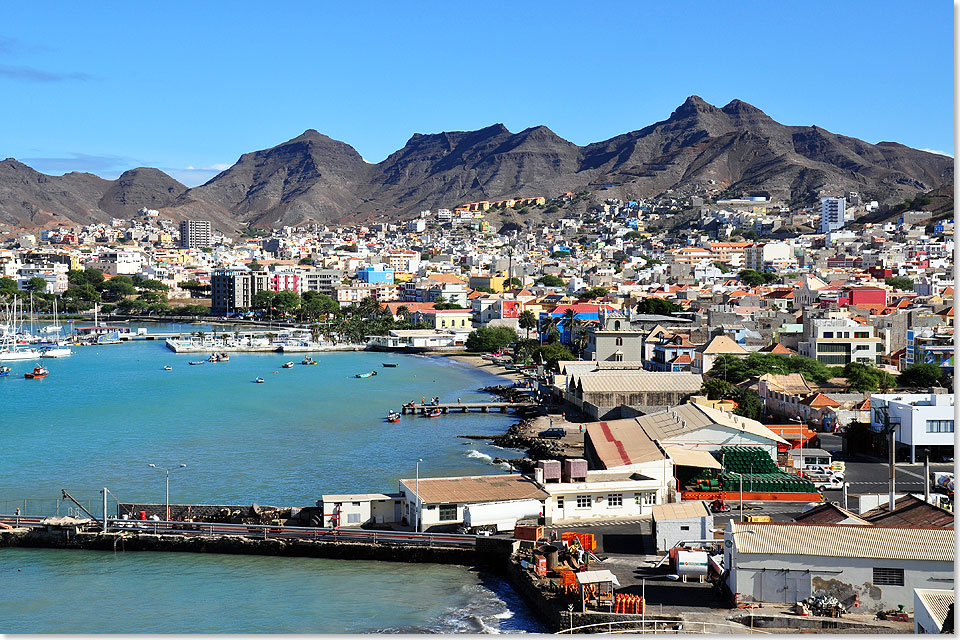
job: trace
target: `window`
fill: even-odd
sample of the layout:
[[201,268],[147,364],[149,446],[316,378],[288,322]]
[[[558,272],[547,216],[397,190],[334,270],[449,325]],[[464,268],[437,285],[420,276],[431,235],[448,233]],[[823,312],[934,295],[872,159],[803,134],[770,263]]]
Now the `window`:
[[617,508],[622,507],[623,502],[622,499],[622,494],[618,493],[612,494],[607,494],[607,504],[608,508]]
[[869,332],[854,332],[854,338],[862,339],[866,339],[869,338]]
[[832,332],[824,332],[823,334],[823,338],[832,338],[834,337],[834,333]]
[[879,586],[904,586],[904,570],[901,568],[881,568],[875,567],[873,570],[873,584]]
[[688,531],[690,530],[690,526],[688,525],[681,525],[680,528],[681,531]]
[[358,513],[349,513],[347,516],[347,524],[359,524],[361,520],[361,515]]
[[587,495],[578,495],[576,498],[576,505],[578,509],[587,509],[591,508],[592,504],[592,500],[591,496]]
[[656,492],[645,492],[641,494],[642,504],[648,506],[657,504],[656,500],[657,496]]
[[926,420],[926,433],[954,433],[954,420]]
[[623,338],[621,337],[617,337],[615,341],[616,346],[622,346],[623,344]]
[[564,507],[564,497],[562,496],[558,496],[557,499],[557,509],[563,509]]
[[439,521],[453,521],[457,519],[457,504],[441,504],[439,508]]

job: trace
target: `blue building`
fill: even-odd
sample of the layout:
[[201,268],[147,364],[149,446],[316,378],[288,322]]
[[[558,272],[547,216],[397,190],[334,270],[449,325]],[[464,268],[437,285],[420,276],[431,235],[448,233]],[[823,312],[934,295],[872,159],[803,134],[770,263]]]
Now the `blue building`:
[[357,271],[357,279],[362,282],[373,284],[394,284],[394,277],[395,273],[394,269],[383,264],[377,264]]

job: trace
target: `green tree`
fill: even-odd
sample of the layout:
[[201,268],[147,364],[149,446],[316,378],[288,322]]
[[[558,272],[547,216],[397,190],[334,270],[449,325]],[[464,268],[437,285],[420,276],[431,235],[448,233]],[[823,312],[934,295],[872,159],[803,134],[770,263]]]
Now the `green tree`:
[[519,315],[518,322],[519,329],[523,329],[527,332],[525,337],[529,340],[529,336],[530,330],[536,328],[537,324],[537,319],[534,313],[529,310],[525,310]]
[[605,297],[609,294],[609,290],[602,287],[592,287],[579,294],[578,297],[585,300],[592,300]]
[[140,279],[136,286],[141,289],[145,289],[155,291],[161,291],[165,292],[169,290],[169,287],[158,280],[154,279]]
[[310,266],[314,264],[314,262],[312,258],[308,257],[304,257],[299,260],[298,264],[301,265],[306,266]]
[[522,279],[515,277],[505,279],[504,284],[504,289],[512,286],[519,287],[523,286]]
[[755,420],[760,420],[762,413],[762,402],[760,396],[753,390],[741,387],[733,386],[728,397],[738,405],[734,412],[738,415]]
[[718,400],[728,398],[731,392],[732,385],[724,380],[716,378],[711,378],[704,382],[701,389],[701,393],[707,396],[708,400]]
[[249,271],[261,271],[266,270],[261,263],[260,263],[255,259],[247,264]]
[[7,277],[2,277],[0,280],[0,294],[5,294],[3,295],[10,296],[15,295],[18,291],[17,282],[11,278]]
[[495,351],[505,348],[518,339],[516,332],[508,327],[481,327],[472,331],[468,336],[466,342],[466,347],[468,351],[480,352],[481,351]]
[[273,306],[279,311],[283,313],[292,313],[300,307],[301,303],[301,298],[299,294],[291,290],[285,290],[276,293],[273,299]]
[[103,285],[105,278],[101,270],[93,268],[88,268],[83,271],[85,281],[98,289]]
[[913,291],[914,286],[914,282],[911,278],[905,277],[886,277],[884,283],[891,287],[903,291]]
[[729,273],[731,270],[728,265],[723,262],[719,261],[713,261],[713,265],[724,274]]
[[682,310],[681,306],[661,298],[651,297],[638,302],[635,308],[637,313],[659,315],[671,315]]
[[553,275],[548,274],[542,276],[535,281],[542,286],[551,287],[563,287],[565,284],[564,280],[558,277]]
[[272,291],[268,290],[263,290],[256,293],[251,300],[251,304],[252,308],[266,311],[270,311],[273,305],[273,301],[276,294]]
[[752,287],[755,286],[760,286],[775,281],[778,276],[772,273],[756,271],[756,270],[747,269],[739,272],[739,277],[740,281]]
[[551,253],[551,257],[555,259],[562,259],[570,257],[570,251],[555,251]]
[[118,299],[125,296],[137,294],[137,290],[129,278],[122,276],[116,276],[104,284],[104,293],[114,299]]
[[556,370],[559,361],[568,361],[576,359],[567,347],[558,343],[537,346],[533,354],[533,358],[534,362],[541,362],[550,370]]
[[27,282],[24,290],[37,293],[42,293],[46,292],[47,282],[45,279],[38,277],[32,277]]
[[624,240],[638,240],[643,238],[643,234],[638,231],[628,231],[623,237]]
[[939,366],[935,364],[925,363],[918,363],[905,368],[900,374],[897,380],[898,385],[902,387],[924,387],[945,386],[947,376]]

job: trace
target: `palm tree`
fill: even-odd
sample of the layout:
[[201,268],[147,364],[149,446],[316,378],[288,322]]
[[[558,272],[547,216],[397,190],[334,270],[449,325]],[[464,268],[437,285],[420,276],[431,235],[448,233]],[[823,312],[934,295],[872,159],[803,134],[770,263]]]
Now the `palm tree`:
[[397,315],[401,321],[406,322],[410,322],[411,317],[411,313],[409,309],[406,305],[400,305],[397,309]]
[[316,343],[320,341],[319,340],[321,332],[320,328],[318,324],[311,324],[309,328],[312,342]]
[[569,333],[571,345],[573,341],[573,334],[577,321],[577,312],[572,308],[568,308],[564,313],[561,319],[564,329]]
[[525,310],[520,315],[518,321],[518,327],[526,330],[526,339],[529,339],[529,331],[537,326],[537,319],[533,312],[529,310]]

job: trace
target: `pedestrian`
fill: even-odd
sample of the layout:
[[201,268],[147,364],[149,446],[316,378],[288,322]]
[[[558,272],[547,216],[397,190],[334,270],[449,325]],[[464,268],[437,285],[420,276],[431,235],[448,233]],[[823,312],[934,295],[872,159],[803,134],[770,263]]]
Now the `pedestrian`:
[[460,403],[461,405],[461,398],[458,397],[457,401],[459,406]]
[[582,423],[579,427],[579,432],[582,434],[584,431],[584,426]]
[[421,400],[421,404],[425,404],[425,397],[422,397]]
[[21,511],[20,507],[17,507],[15,513],[16,516],[19,517],[21,513]]

